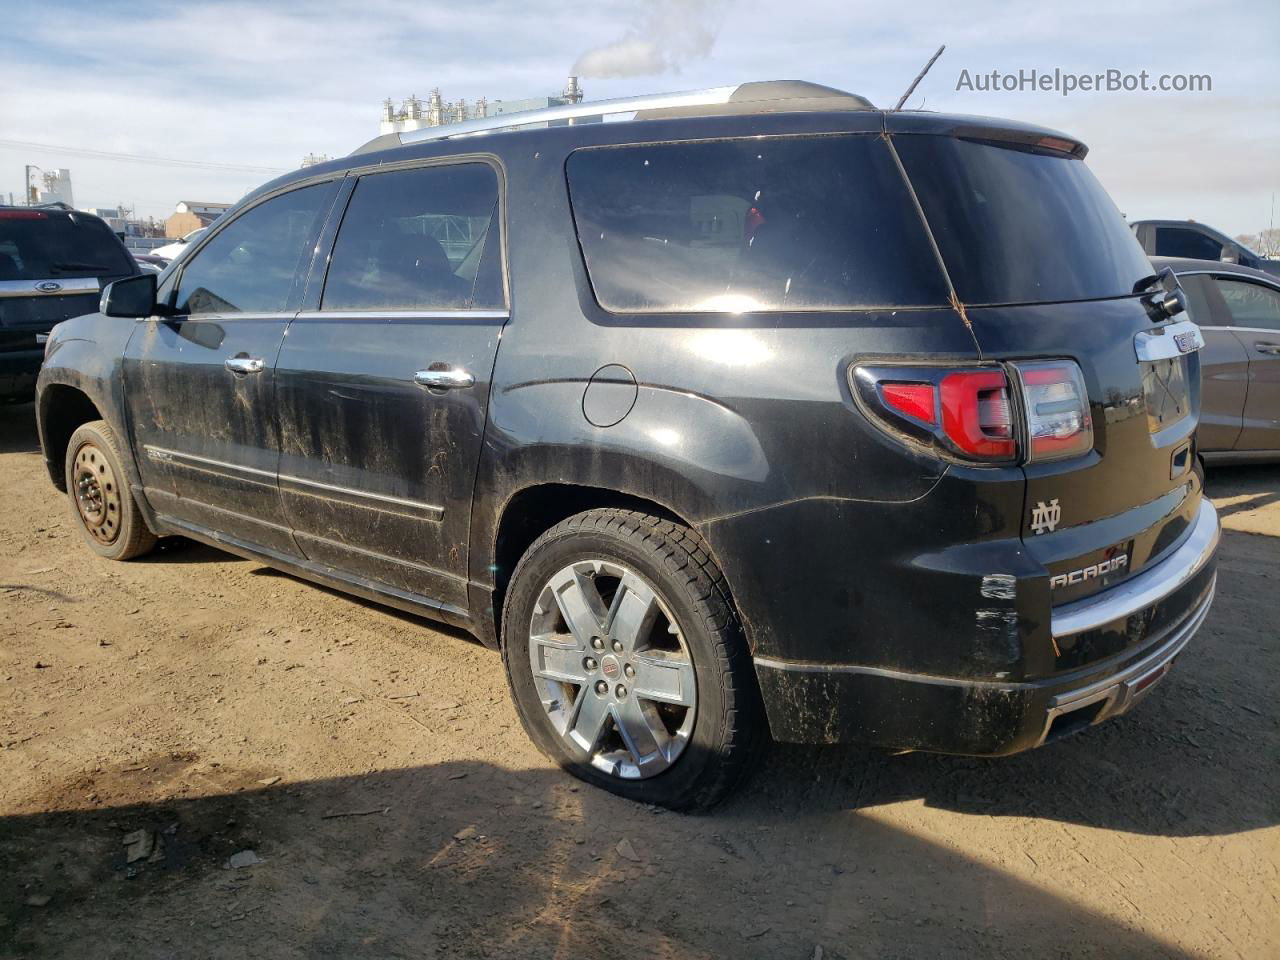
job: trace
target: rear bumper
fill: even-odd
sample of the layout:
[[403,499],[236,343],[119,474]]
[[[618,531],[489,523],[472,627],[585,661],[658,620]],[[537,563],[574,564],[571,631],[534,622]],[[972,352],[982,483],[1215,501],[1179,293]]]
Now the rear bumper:
[[1219,525],[1215,508],[1205,499],[1191,530],[1181,545],[1160,563],[1114,588],[1053,610],[1052,627],[1056,645],[1107,632],[1143,636],[1143,642],[1119,654],[1067,674],[1023,683],[933,676],[858,665],[787,661],[757,656],[755,663],[775,739],[792,742],[862,742],[892,748],[975,755],[1005,755],[1029,749],[1127,711],[1161,679],[1204,621],[1214,595]]

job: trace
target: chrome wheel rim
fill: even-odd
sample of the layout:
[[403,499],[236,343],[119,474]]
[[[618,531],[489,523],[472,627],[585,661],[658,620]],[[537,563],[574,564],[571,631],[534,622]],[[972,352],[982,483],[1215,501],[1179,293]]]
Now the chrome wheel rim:
[[590,559],[564,567],[547,581],[531,616],[529,654],[534,681],[544,710],[555,732],[574,750],[586,753],[593,767],[621,779],[642,779],[659,774],[673,765],[686,748],[696,720],[697,692],[693,661],[679,624],[655,589],[638,574],[619,563]]
[[108,460],[100,449],[92,443],[86,443],[79,448],[74,459],[72,482],[74,499],[79,516],[85,528],[96,541],[105,545],[113,544],[119,536],[121,517],[121,501],[118,481]]

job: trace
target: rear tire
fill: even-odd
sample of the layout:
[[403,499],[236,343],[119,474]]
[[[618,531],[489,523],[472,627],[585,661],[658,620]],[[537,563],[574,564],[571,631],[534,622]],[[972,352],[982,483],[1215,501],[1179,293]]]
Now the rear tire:
[[114,433],[105,420],[84,423],[73,432],[67,447],[64,474],[72,517],[86,543],[100,556],[114,560],[128,560],[148,552],[156,545],[157,537],[148,529],[130,489]]
[[724,579],[698,534],[683,525],[638,512],[599,508],[565,519],[538,538],[516,566],[503,606],[502,656],[512,694],[526,732],[542,751],[574,776],[629,799],[676,809],[707,808],[740,784],[759,751],[764,735],[763,711],[748,650]]

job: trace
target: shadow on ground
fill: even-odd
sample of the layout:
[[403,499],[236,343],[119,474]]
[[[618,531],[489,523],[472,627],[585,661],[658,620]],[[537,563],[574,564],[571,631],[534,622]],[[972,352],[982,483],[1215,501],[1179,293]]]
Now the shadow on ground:
[[34,403],[17,404],[13,403],[0,403],[0,453],[39,452],[40,449],[36,424]]
[[[834,820],[820,812],[762,819],[748,833],[730,831],[725,815],[694,817],[652,812],[571,782],[554,770],[504,770],[482,762],[460,762],[327,780],[259,786],[262,771],[211,770],[189,756],[152,759],[144,769],[102,770],[94,779],[100,798],[154,780],[160,792],[213,787],[215,795],[4,818],[0,823],[0,854],[7,866],[0,895],[0,951],[23,956],[555,957],[658,956],[810,957],[821,942],[826,957],[920,956],[978,950],[987,955],[1068,956],[1182,956],[1177,949],[923,837],[856,813]],[[801,875],[774,873],[772,862],[781,850],[808,845],[812,855]],[[137,829],[156,839],[150,856],[129,865],[123,838]],[[228,870],[231,856],[251,849],[261,864]],[[734,816],[765,814],[758,799],[740,804]]]

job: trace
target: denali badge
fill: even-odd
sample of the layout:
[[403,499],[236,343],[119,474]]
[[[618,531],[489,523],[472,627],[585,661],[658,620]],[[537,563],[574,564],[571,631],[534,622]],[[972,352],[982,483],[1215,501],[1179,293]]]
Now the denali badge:
[[1071,585],[1075,585],[1094,578],[1100,577],[1106,574],[1119,571],[1127,566],[1128,554],[1121,554],[1110,559],[1064,574],[1056,575],[1051,578],[1051,588],[1055,589]]
[[1031,528],[1036,535],[1054,531],[1059,522],[1061,515],[1061,509],[1058,499],[1054,498],[1046,505],[1043,501],[1039,501],[1032,511],[1031,518]]
[[35,288],[39,291],[45,293],[56,293],[62,289],[62,284],[53,280],[45,280],[35,284]]

